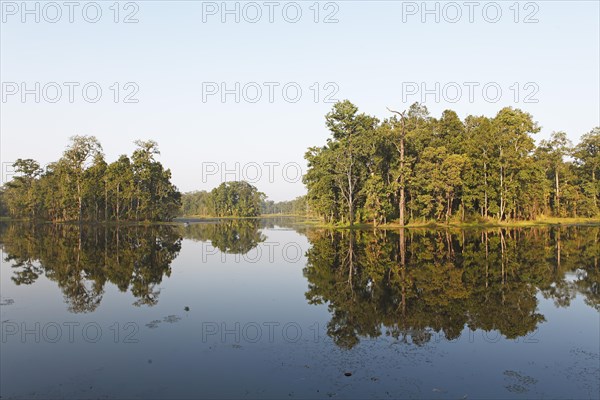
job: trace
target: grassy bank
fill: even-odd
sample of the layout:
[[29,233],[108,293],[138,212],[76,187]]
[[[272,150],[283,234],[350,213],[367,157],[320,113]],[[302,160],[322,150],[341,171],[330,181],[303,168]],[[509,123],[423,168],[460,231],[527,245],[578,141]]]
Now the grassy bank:
[[[464,229],[471,228],[488,228],[503,227],[507,228],[518,227],[553,226],[567,226],[571,225],[584,226],[600,226],[600,217],[596,218],[556,218],[542,218],[534,220],[518,221],[496,221],[492,220],[486,221],[467,221],[463,222],[457,221],[451,221],[447,223],[435,221],[422,221],[412,222],[404,225],[404,228],[421,228],[439,229],[442,228],[460,228]],[[314,220],[307,220],[306,223],[315,227],[333,229],[397,229],[401,228],[400,224],[393,222],[376,226],[372,223],[356,223],[351,227],[347,224],[332,224]]]
[[[178,217],[170,221],[112,221],[84,222],[85,225],[129,226],[138,225],[179,225],[185,223],[215,223],[230,220],[255,220],[265,218],[293,218],[296,225],[303,225],[317,228],[338,229],[398,229],[402,227],[396,222],[377,225],[368,222],[356,223],[351,227],[347,224],[338,224],[326,223],[319,219],[305,215],[283,214],[265,214],[257,217],[232,217],[194,216],[196,215]],[[404,228],[436,229],[445,228],[459,228],[463,229],[470,228],[521,227],[550,226],[567,226],[571,225],[584,226],[600,226],[600,217],[592,218],[563,218],[549,217],[534,220],[512,221],[499,221],[495,220],[481,221],[451,221],[447,223],[435,221],[418,221],[405,224]],[[0,217],[0,222],[27,222],[27,220],[19,219],[12,219],[8,217]],[[36,223],[78,224],[78,221],[63,221],[59,222],[45,221],[36,221]]]

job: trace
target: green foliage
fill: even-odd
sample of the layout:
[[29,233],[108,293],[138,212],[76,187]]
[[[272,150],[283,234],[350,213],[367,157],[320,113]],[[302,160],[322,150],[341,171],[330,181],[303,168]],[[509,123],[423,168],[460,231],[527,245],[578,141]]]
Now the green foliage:
[[182,196],[182,201],[181,214],[185,216],[214,216],[213,206],[210,193],[206,191],[197,191],[193,192],[185,193]]
[[306,196],[299,196],[293,200],[277,202],[266,200],[262,202],[261,209],[262,214],[273,214],[296,215],[298,216],[307,214],[307,201]]
[[5,190],[4,188],[0,187],[0,217],[8,217],[8,207],[6,203],[6,199]]
[[311,148],[306,155],[310,167],[313,171],[318,170],[315,174],[308,173],[304,178],[304,182],[309,189],[309,202],[326,218],[330,220],[342,219],[352,224],[355,219],[356,210],[364,204],[364,195],[361,194],[369,171],[368,156],[373,147],[372,136],[378,120],[363,113],[358,115],[358,108],[346,100],[335,104],[331,112],[326,115],[326,124],[332,133],[332,137],[324,148]]
[[582,137],[581,143],[573,148],[563,132],[554,133],[549,141],[542,141],[537,148],[532,135],[541,130],[530,114],[510,107],[502,108],[495,117],[467,116],[463,122],[453,110],[445,110],[439,120],[431,117],[425,107],[415,102],[406,112],[391,111],[395,115],[380,122],[374,117],[361,114],[356,106],[346,100],[336,104],[326,116],[326,124],[332,133],[324,147],[310,147],[305,155],[309,168],[303,180],[308,189],[307,199],[311,211],[328,223],[352,224],[358,222],[371,221],[376,225],[404,216],[402,223],[432,220],[438,221],[497,220],[529,220],[547,216],[568,217],[597,216],[599,212],[600,183],[597,178],[600,171],[600,127]]
[[583,202],[580,202],[580,214],[585,216],[594,215],[598,212],[598,197],[600,193],[600,181],[597,179],[600,174],[600,127],[596,127],[591,131],[583,135],[579,144],[574,148],[573,155],[575,159],[575,174],[579,180],[579,185],[583,187]]
[[234,181],[232,182],[224,182],[216,188],[211,191],[211,198],[215,215],[221,217],[225,216],[242,217],[255,217],[260,215],[261,207],[261,203],[265,200],[265,195],[252,185],[244,181]]
[[215,188],[211,192],[201,191],[183,194],[181,213],[185,215],[214,216],[217,217],[255,217],[260,215],[265,199],[265,195],[252,185],[244,181],[236,181],[232,182],[225,182]]
[[134,152],[131,160],[125,155],[120,156],[118,160],[110,164],[105,161],[101,146],[94,136],[74,136],[60,159],[47,167],[46,171],[41,170],[38,163],[33,160],[17,160],[14,165],[17,176],[8,183],[2,193],[2,201],[11,217],[35,220],[68,221],[79,221],[142,220],[151,221],[168,220],[174,217],[179,210],[181,194],[171,182],[171,171],[163,168],[162,164],[154,159],[154,155],[159,154],[157,144],[152,141],[137,141],[138,149]]

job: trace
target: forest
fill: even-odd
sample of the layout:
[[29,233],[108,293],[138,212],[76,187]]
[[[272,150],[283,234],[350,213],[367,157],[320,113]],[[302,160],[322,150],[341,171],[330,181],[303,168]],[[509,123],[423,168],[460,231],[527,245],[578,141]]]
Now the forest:
[[256,217],[262,214],[262,205],[265,201],[266,197],[264,193],[258,191],[256,187],[244,181],[233,181],[231,182],[224,182],[209,192],[205,191],[198,191],[184,194],[182,200],[181,215],[186,216],[234,217]]
[[13,164],[15,175],[0,192],[0,202],[6,214],[13,218],[59,222],[70,221],[88,222],[128,220],[133,221],[154,221],[169,220],[179,212],[181,201],[181,194],[171,182],[171,172],[155,159],[155,155],[160,154],[157,143],[153,141],[136,141],[137,148],[130,157],[122,155],[115,161],[109,164],[105,161],[101,145],[94,136],[73,136],[70,143],[59,160],[50,164],[44,170],[34,159],[19,159]]
[[565,132],[553,132],[549,140],[541,140],[537,146],[533,136],[541,130],[529,113],[509,107],[503,108],[493,118],[469,115],[462,121],[453,110],[445,110],[439,119],[431,116],[424,105],[415,102],[407,111],[389,110],[391,116],[383,120],[360,112],[357,106],[346,100],[335,104],[326,117],[326,125],[332,134],[324,146],[311,147],[305,154],[309,169],[304,177],[310,211],[327,223],[351,225],[356,222],[370,222],[376,225],[398,221],[399,225],[431,221],[449,222],[534,220],[545,217],[597,217],[600,188],[597,178],[600,167],[600,128],[595,128],[583,135],[575,146],[570,142]]
[[305,201],[301,199],[278,203],[267,201],[265,194],[249,183],[242,181],[224,182],[211,191],[197,191],[182,195],[171,182],[171,172],[154,158],[160,153],[155,141],[136,141],[137,148],[130,157],[123,155],[109,165],[105,160],[101,145],[94,136],[74,136],[60,159],[43,169],[38,162],[32,159],[18,159],[13,165],[15,176],[0,191],[0,214],[19,219],[60,222],[71,221],[89,222],[120,221],[167,221],[178,215],[188,216],[233,217],[254,217],[268,213],[298,213],[298,209],[305,210]]
[[0,214],[18,219],[91,222],[114,221],[166,221],[178,216],[199,216],[244,218],[270,214],[307,215],[321,219],[324,223],[346,226],[356,223],[388,224],[397,222],[400,226],[433,222],[448,223],[518,221],[548,218],[595,218],[599,217],[600,127],[595,128],[581,136],[579,143],[573,145],[563,131],[553,132],[548,140],[535,141],[534,136],[541,128],[529,113],[509,107],[503,108],[493,117],[468,115],[463,121],[453,110],[445,110],[439,118],[432,117],[424,105],[416,103],[403,112],[388,109],[390,116],[382,120],[359,111],[357,106],[347,100],[336,103],[324,119],[331,134],[324,146],[310,147],[304,155],[309,167],[303,179],[308,194],[289,201],[274,202],[252,185],[243,181],[224,182],[210,191],[199,191],[182,194],[171,182],[171,172],[154,158],[160,153],[155,141],[136,141],[137,148],[131,156],[123,155],[109,165],[105,160],[101,145],[94,136],[74,136],[60,159],[43,169],[33,159],[19,159],[13,164],[15,175],[0,191]]
[[234,181],[223,183],[211,191],[196,191],[182,194],[181,216],[215,217],[256,217],[262,215],[304,215],[308,214],[306,196],[300,196],[293,200],[277,202],[267,199],[265,194],[261,192],[254,186],[244,181]]

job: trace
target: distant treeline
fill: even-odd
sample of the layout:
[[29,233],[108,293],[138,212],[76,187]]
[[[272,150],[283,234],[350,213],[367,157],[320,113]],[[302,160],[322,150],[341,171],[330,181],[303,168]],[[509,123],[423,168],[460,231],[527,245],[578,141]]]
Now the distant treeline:
[[227,217],[254,217],[265,214],[303,215],[307,213],[306,196],[301,196],[293,200],[278,202],[267,200],[265,195],[252,185],[244,181],[233,181],[223,183],[211,191],[199,191],[184,193],[182,197],[181,215],[186,216]]
[[292,200],[277,202],[272,201],[268,200],[262,203],[262,214],[272,214],[295,215],[305,215],[309,212],[307,200],[306,196],[300,196]]
[[439,119],[430,116],[426,107],[417,103],[404,112],[390,110],[391,116],[381,121],[360,111],[348,100],[336,104],[326,116],[326,124],[332,134],[324,146],[310,148],[305,156],[309,166],[304,182],[308,189],[308,201],[311,211],[327,222],[351,224],[357,221],[369,221],[375,224],[397,220],[401,223],[429,220],[443,221],[488,220],[527,220],[545,216],[570,217],[593,217],[599,215],[600,127],[584,135],[574,147],[563,132],[553,132],[549,140],[542,140],[537,147],[532,136],[541,130],[530,114],[510,107],[501,109],[494,118],[468,115],[463,122],[453,110],[445,110]]
[[130,157],[122,154],[118,160],[109,164],[105,161],[101,145],[94,136],[74,136],[61,158],[42,169],[39,163],[31,159],[19,159],[13,164],[16,176],[0,190],[0,208],[9,217],[36,220],[65,221],[85,221],[90,222],[116,220],[155,221],[168,220],[174,217],[180,209],[181,201],[181,194],[171,182],[171,172],[153,157],[159,153],[157,143],[153,141],[136,141],[137,148]]
[[182,200],[181,215],[187,215],[206,216],[223,217],[227,216],[236,217],[254,217],[261,214],[261,206],[265,199],[265,194],[261,192],[254,186],[244,181],[234,181],[223,183],[209,192],[205,191],[198,191],[184,194]]

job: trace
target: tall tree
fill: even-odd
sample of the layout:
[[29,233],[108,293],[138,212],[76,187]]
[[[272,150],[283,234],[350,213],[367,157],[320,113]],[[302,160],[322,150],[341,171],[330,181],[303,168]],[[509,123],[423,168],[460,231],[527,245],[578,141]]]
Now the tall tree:
[[326,124],[332,134],[332,139],[329,139],[327,148],[325,152],[329,153],[330,166],[333,172],[333,183],[338,190],[347,211],[347,221],[352,226],[355,221],[355,215],[360,193],[365,182],[366,166],[364,151],[370,135],[373,135],[378,120],[363,113],[359,114],[357,107],[347,100],[334,104],[331,112],[326,115]]
[[38,207],[38,200],[36,194],[36,179],[41,175],[42,171],[38,162],[32,159],[17,159],[12,165],[16,174],[15,178],[6,186],[14,191],[14,196],[9,196],[7,205],[12,213],[20,217],[28,217],[32,219],[36,219],[36,214]]
[[20,159],[15,163],[16,175],[6,186],[3,196],[8,206],[9,215],[13,217],[59,221],[98,221],[124,218],[130,220],[169,220],[179,212],[181,194],[171,182],[171,171],[163,168],[162,164],[154,159],[154,155],[159,153],[155,141],[138,142],[139,147],[134,153],[134,163],[125,154],[115,162],[109,165],[105,162],[100,143],[92,136],[74,136],[60,159],[48,165],[45,172],[40,169],[38,163],[30,159],[24,160]]
[[400,117],[399,130],[396,121],[398,120],[394,119],[392,123],[393,127],[393,131],[399,131],[397,144],[397,148],[399,155],[400,168],[399,173],[399,183],[398,181],[399,189],[399,222],[400,226],[404,226],[405,222],[406,198],[405,200],[405,184],[406,178],[405,151],[406,129],[406,115],[405,111],[401,112],[392,110],[388,108],[388,111],[394,113]]
[[560,207],[561,193],[561,177],[565,172],[566,169],[565,158],[571,154],[572,150],[572,145],[566,135],[566,132],[552,132],[550,140],[544,140],[540,142],[539,150],[545,155],[545,158],[553,175],[554,185],[554,202],[555,214],[559,216],[564,214]]
[[255,217],[261,214],[261,205],[265,198],[264,193],[258,191],[256,187],[244,181],[235,181],[233,182],[224,182],[210,192],[210,199],[212,204],[214,215],[221,217],[227,216],[242,217]]
[[525,159],[531,152],[535,146],[533,139],[530,135],[539,132],[540,129],[534,121],[531,115],[518,109],[514,109],[509,106],[500,110],[494,119],[493,125],[493,129],[496,134],[495,139],[495,150],[499,168],[498,172],[499,176],[499,203],[498,220],[506,219],[510,206],[514,211],[518,201],[515,190],[514,181],[515,176],[522,166]]
[[580,142],[575,148],[573,154],[577,163],[581,167],[584,177],[584,182],[589,182],[590,191],[593,198],[593,203],[597,213],[598,205],[598,197],[600,193],[598,185],[598,176],[600,173],[600,127],[596,127],[589,132],[583,135]]
[[70,138],[71,142],[63,154],[64,163],[68,170],[69,177],[74,181],[76,189],[76,194],[78,214],[78,219],[80,223],[83,221],[83,207],[84,185],[84,178],[85,170],[89,167],[88,163],[96,157],[102,154],[102,148],[97,139],[93,136],[81,136],[77,135]]

